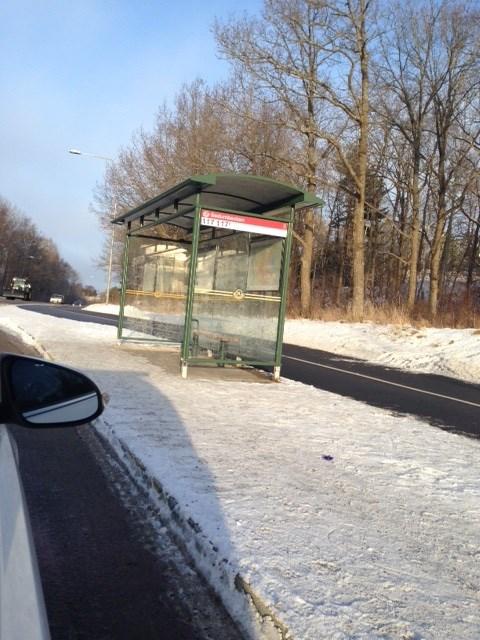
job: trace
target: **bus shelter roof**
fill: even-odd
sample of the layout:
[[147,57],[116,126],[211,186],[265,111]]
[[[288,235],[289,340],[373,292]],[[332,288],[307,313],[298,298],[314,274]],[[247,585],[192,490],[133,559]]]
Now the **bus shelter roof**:
[[298,189],[290,185],[264,177],[238,174],[219,173],[193,176],[131,210],[116,217],[112,223],[121,224],[131,222],[143,217],[143,223],[168,223],[190,230],[193,225],[193,216],[195,209],[197,193],[200,193],[201,207],[216,210],[230,210],[258,214],[269,213],[292,206],[298,209],[317,206],[323,204],[315,195]]

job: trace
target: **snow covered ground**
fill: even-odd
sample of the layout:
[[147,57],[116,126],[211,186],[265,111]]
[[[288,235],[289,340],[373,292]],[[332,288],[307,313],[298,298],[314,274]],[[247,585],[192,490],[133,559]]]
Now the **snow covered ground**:
[[[304,320],[287,320],[285,326],[284,341],[291,344],[324,350],[342,355],[364,359],[371,362],[413,371],[433,373],[456,378],[475,383],[480,383],[480,330],[462,329],[416,328],[404,325],[380,325],[372,323],[359,323],[327,322]],[[118,306],[114,305],[95,304],[85,308],[91,311],[118,314]],[[128,310],[132,316],[151,317],[155,314],[147,314],[132,307]],[[182,322],[183,318],[171,316],[168,321],[174,323]]]
[[416,328],[404,325],[380,325],[368,323],[318,322],[306,320],[287,320],[285,330],[285,342],[360,358],[388,366],[449,376],[480,384],[480,331],[472,329]]
[[[200,567],[251,637],[318,639],[472,640],[480,637],[480,476],[480,442],[443,431],[410,417],[403,417],[285,379],[280,385],[255,379],[238,381],[213,379],[207,369],[185,381],[168,368],[173,355],[144,347],[117,344],[115,328],[43,316],[8,305],[0,305],[0,329],[16,332],[51,358],[82,369],[111,397],[97,427],[129,461],[136,460],[167,515]],[[479,382],[479,335],[472,332],[425,331],[423,339],[399,330],[325,322],[331,335],[322,337],[317,323],[288,322],[285,341],[341,352],[384,362],[440,372]],[[255,606],[244,608],[244,591],[250,593]],[[310,330],[319,342],[308,342]],[[402,356],[401,341],[410,348]]]

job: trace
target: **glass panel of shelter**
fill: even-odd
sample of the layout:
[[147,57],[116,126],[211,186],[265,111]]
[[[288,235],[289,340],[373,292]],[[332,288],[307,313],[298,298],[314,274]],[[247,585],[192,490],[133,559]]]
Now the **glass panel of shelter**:
[[247,232],[236,233],[201,241],[198,254],[189,347],[190,361],[203,361],[210,358],[220,362],[244,362],[273,363],[275,356],[280,304],[280,278],[284,239]]
[[188,271],[191,249],[190,245],[133,234],[129,239],[122,328],[121,338],[132,339],[147,339],[174,344],[181,344],[183,337]]
[[[216,235],[209,229],[200,234],[193,299],[191,328],[188,343],[188,362],[222,362],[272,364],[275,358],[281,299],[280,284],[282,262],[285,242],[284,238],[239,231],[234,233],[217,230]],[[121,338],[126,339],[149,340],[179,345],[183,342],[188,283],[192,245],[145,235],[138,228],[129,238]]]

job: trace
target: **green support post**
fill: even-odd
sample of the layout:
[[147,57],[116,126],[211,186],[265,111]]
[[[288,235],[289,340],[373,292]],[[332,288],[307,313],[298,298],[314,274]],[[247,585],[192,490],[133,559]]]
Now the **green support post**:
[[275,354],[275,362],[273,374],[274,380],[278,381],[280,377],[282,350],[284,328],[286,309],[288,289],[289,269],[291,251],[293,234],[293,225],[295,208],[293,204],[290,213],[287,234],[285,241],[282,264],[281,283],[280,305],[277,329],[277,336]]
[[121,291],[119,314],[118,324],[117,331],[117,338],[120,340],[122,336],[124,313],[125,300],[127,284],[128,262],[128,251],[130,239],[130,234],[127,234],[125,240],[123,262],[122,280]]
[[189,283],[187,297],[185,314],[184,333],[182,346],[181,367],[181,374],[183,378],[187,377],[189,351],[192,319],[194,294],[198,252],[198,247],[200,232],[200,221],[201,215],[200,198],[200,194],[196,193],[196,198],[194,223],[192,233],[192,239],[191,260],[189,272]]

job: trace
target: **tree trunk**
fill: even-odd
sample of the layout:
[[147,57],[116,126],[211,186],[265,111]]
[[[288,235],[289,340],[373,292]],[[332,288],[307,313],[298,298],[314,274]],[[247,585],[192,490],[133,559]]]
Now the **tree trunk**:
[[352,316],[355,321],[362,321],[364,313],[364,217],[364,190],[362,195],[359,196],[356,203],[353,220],[353,240],[352,244],[353,252],[353,286],[352,309]]
[[440,230],[440,226],[437,227],[432,245],[430,264],[430,284],[429,307],[429,313],[432,320],[436,317],[438,309],[439,288],[440,266],[443,246],[442,233]]
[[369,90],[367,41],[365,29],[365,21],[367,6],[363,0],[360,3],[359,25],[357,31],[357,43],[360,60],[361,84],[361,92],[358,123],[359,127],[358,156],[358,175],[356,199],[353,224],[353,284],[352,315],[354,320],[362,321],[364,314],[365,282],[364,253],[364,220],[367,168],[369,108],[368,88]]
[[414,160],[414,164],[412,182],[412,219],[410,245],[409,274],[408,286],[407,307],[408,312],[412,313],[415,305],[416,297],[417,285],[418,263],[421,237],[420,216],[420,208],[419,187],[418,183],[420,166],[420,158],[417,154]]
[[443,244],[442,254],[440,263],[439,284],[439,290],[445,292],[447,285],[447,276],[449,269],[452,230],[453,222],[453,217],[451,214],[448,219],[448,223],[444,241]]
[[361,128],[360,135],[358,157],[358,187],[353,218],[352,251],[352,275],[353,285],[352,308],[352,316],[355,321],[362,321],[364,314],[365,278],[365,270],[364,266],[365,258],[364,220],[366,179],[367,169],[367,133],[366,124]]
[[438,311],[438,305],[440,286],[440,271],[444,242],[444,231],[446,219],[446,212],[443,203],[439,209],[438,219],[432,242],[430,262],[430,284],[429,307],[429,312],[431,319],[435,318]]
[[466,283],[465,298],[466,303],[470,304],[471,288],[473,281],[473,273],[477,260],[477,255],[480,244],[480,211],[479,213],[478,223],[476,225],[474,233],[468,266]]
[[301,283],[301,313],[303,317],[309,317],[311,310],[311,274],[313,258],[313,248],[314,236],[313,232],[314,216],[313,209],[308,209],[305,215],[305,227],[303,237],[300,277]]
[[[309,317],[311,312],[312,294],[312,272],[314,241],[314,210],[309,208],[305,214],[304,223],[303,248],[301,262],[301,313],[303,317]],[[313,99],[309,96],[308,101],[309,123],[309,132],[307,135],[307,165],[309,174],[307,178],[307,190],[315,194],[317,186],[316,182],[317,164],[317,144],[314,132],[315,128]]]

